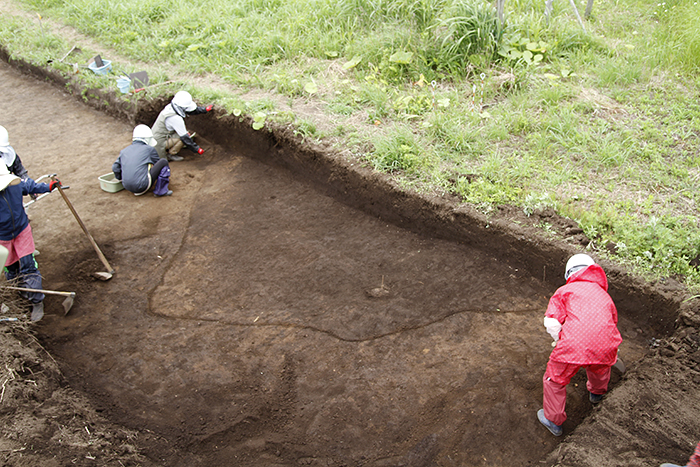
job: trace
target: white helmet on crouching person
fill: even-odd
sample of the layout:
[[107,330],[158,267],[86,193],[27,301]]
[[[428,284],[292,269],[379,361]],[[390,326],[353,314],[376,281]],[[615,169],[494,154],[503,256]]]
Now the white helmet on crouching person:
[[151,128],[146,125],[141,124],[134,127],[132,141],[140,141],[150,146],[156,146],[156,141],[153,135]]
[[568,280],[569,277],[576,272],[582,269],[584,269],[591,265],[596,264],[594,260],[589,256],[585,254],[576,254],[571,257],[568,261],[565,268],[565,280]]
[[196,103],[194,102],[190,93],[186,91],[180,91],[176,93],[171,102],[172,106],[175,111],[179,116],[184,118],[186,116],[186,112],[191,112],[197,109]]

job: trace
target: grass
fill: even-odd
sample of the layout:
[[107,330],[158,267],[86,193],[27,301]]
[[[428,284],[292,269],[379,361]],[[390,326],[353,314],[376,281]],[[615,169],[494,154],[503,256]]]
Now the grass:
[[[693,290],[700,290],[700,273],[695,265],[700,254],[700,231],[698,215],[700,166],[700,77],[700,6],[693,0],[652,3],[632,0],[596,4],[582,31],[567,2],[555,2],[549,21],[544,14],[544,1],[518,0],[506,4],[504,25],[499,22],[493,5],[481,0],[172,0],[126,0],[118,3],[105,0],[15,0],[25,14],[0,13],[0,42],[16,57],[40,64],[64,54],[73,44],[50,29],[49,22],[69,25],[93,40],[97,50],[87,50],[73,59],[84,62],[100,50],[111,50],[130,61],[155,64],[147,71],[157,82],[188,75],[200,83],[214,79],[230,87],[215,88],[193,83],[186,86],[199,99],[216,104],[234,114],[247,114],[260,129],[268,120],[291,123],[300,137],[331,140],[345,155],[392,175],[403,186],[426,192],[452,192],[487,213],[503,203],[519,206],[527,215],[544,206],[576,220],[592,241],[590,249],[652,278],[678,276]],[[113,82],[83,73],[79,76],[92,87],[112,87]],[[70,74],[70,65],[55,62],[51,65]],[[176,88],[164,86],[158,91],[167,94]],[[321,112],[304,113],[309,104]]]

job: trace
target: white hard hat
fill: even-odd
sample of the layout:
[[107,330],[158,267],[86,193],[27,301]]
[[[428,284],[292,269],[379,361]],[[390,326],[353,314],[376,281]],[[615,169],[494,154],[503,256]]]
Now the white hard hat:
[[187,112],[190,112],[196,110],[197,106],[195,102],[194,102],[190,93],[186,91],[180,91],[175,94],[171,103]]
[[581,269],[589,266],[595,264],[595,262],[589,255],[583,254],[576,254],[571,257],[567,262],[565,269],[565,273],[564,277],[568,280],[569,277],[575,272]]
[[0,160],[0,191],[5,190],[8,186],[20,184],[20,178],[10,173],[6,165]]
[[9,146],[9,135],[7,130],[2,126],[0,126],[0,147],[4,147]]
[[151,146],[155,146],[156,144],[151,128],[146,125],[140,124],[134,127],[132,141],[141,141]]

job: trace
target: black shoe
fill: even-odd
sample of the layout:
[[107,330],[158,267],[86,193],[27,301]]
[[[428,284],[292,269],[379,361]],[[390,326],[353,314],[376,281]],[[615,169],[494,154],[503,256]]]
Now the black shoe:
[[594,404],[596,404],[602,401],[603,397],[603,395],[599,395],[595,394],[589,392],[589,401]]

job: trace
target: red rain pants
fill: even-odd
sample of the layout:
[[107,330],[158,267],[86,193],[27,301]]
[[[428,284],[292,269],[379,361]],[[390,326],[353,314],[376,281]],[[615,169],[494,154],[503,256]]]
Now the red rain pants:
[[607,393],[608,385],[610,379],[611,367],[607,365],[585,365],[554,362],[550,360],[543,378],[543,406],[545,417],[556,425],[562,425],[566,419],[565,407],[566,403],[566,387],[569,383],[572,377],[578,372],[580,368],[585,367],[587,375],[587,388],[590,393],[601,395]]

